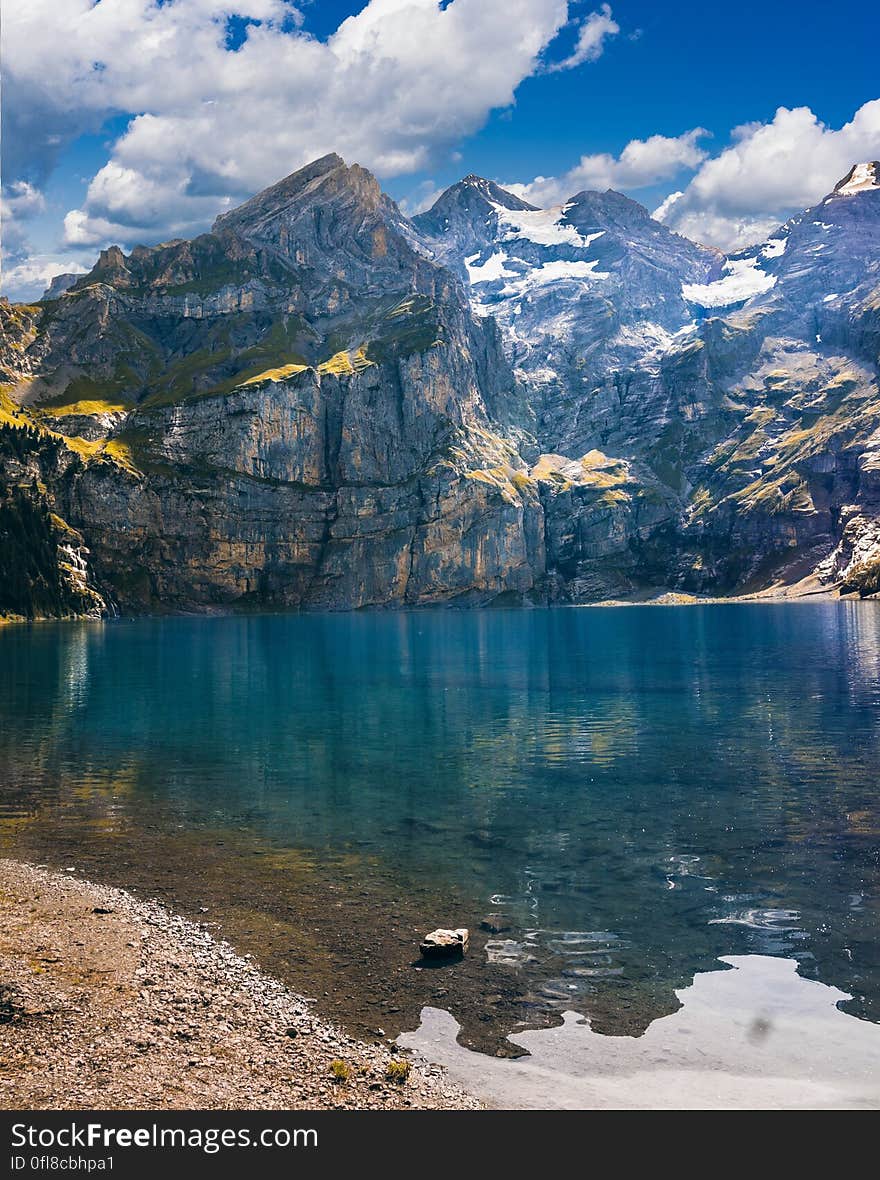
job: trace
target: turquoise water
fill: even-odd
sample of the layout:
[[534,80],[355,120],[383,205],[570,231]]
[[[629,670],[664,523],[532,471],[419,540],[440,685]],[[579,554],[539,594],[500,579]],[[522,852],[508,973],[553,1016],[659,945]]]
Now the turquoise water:
[[531,998],[564,1009],[604,995],[607,1010],[631,1004],[635,980],[658,1007],[720,955],[757,953],[798,959],[800,973],[851,993],[846,1010],[875,1021],[879,1013],[878,866],[880,731],[880,603],[817,604],[320,615],[124,621],[0,628],[0,813],[12,837],[47,816],[75,818],[84,811],[195,831],[208,826],[251,832],[279,848],[308,848],[321,859],[354,852],[401,881],[428,883],[437,896],[454,895],[470,917],[495,913],[511,928],[488,941],[486,957],[521,973]]

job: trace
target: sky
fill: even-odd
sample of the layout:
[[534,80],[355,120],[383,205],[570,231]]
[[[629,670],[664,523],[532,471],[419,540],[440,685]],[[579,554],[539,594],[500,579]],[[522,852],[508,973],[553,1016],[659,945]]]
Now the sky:
[[869,0],[657,3],[647,0],[293,0],[0,0],[2,108],[2,291],[13,299],[37,299],[55,274],[89,270],[101,248],[114,243],[126,248],[205,232],[216,215],[324,153],[334,151],[371,169],[409,215],[427,206],[445,187],[471,172],[494,179],[539,206],[558,204],[583,189],[617,189],[640,201],[676,231],[728,251],[762,239],[789,216],[819,201],[856,161],[880,158],[880,77],[876,59],[880,6]]

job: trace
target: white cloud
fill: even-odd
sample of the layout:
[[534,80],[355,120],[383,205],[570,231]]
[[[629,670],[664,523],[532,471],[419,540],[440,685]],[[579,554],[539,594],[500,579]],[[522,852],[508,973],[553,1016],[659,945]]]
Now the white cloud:
[[52,255],[31,255],[26,259],[3,268],[3,287],[8,296],[17,301],[26,301],[38,299],[57,275],[67,273],[85,273],[86,268],[75,258]]
[[[619,29],[608,4],[572,21],[570,0],[371,0],[323,42],[305,32],[296,3],[278,0],[4,0],[2,39],[4,67],[4,137],[3,244],[7,273],[27,257],[26,221],[41,211],[44,182],[70,140],[124,111],[133,117],[90,183],[84,203],[65,217],[65,242],[86,252],[114,240],[124,245],[198,233],[222,210],[331,149],[390,178],[448,160],[454,146],[482,125],[491,110],[509,108],[523,78],[595,60]],[[830,130],[808,108],[779,109],[772,121],[735,128],[730,146],[709,159],[700,127],[676,137],[657,135],[631,141],[619,154],[586,154],[568,173],[507,186],[540,207],[555,204],[583,189],[635,191],[695,171],[655,212],[673,229],[727,249],[764,237],[783,219],[820,199],[855,161],[880,157],[880,99],[865,104],[843,128]],[[226,44],[229,18],[255,20],[237,51]],[[575,45],[559,60],[558,33],[575,28]],[[408,200],[413,212],[434,195],[428,182]]]
[[673,138],[658,135],[628,143],[618,157],[607,153],[586,155],[569,171],[557,177],[537,177],[529,183],[505,185],[512,191],[539,207],[556,204],[584,189],[603,190],[609,187],[629,191],[652,185],[686,170],[697,171],[686,188],[672,192],[653,213],[655,217],[689,238],[730,251],[764,239],[793,214],[820,201],[849,170],[853,163],[880,158],[880,99],[863,104],[849,123],[836,130],[826,127],[809,108],[779,108],[771,122],[742,124],[731,132],[731,145],[712,158],[699,143],[708,133],[699,127]]
[[661,204],[652,212],[652,217],[657,220],[662,221],[667,218],[673,206],[684,194],[682,190],[677,190],[668,195]]
[[45,209],[45,196],[30,183],[21,180],[4,187],[0,193],[0,225],[2,225],[2,256],[4,260],[17,257],[26,246],[27,241],[24,223]]
[[[18,281],[16,276],[27,268],[30,245],[27,234],[27,221],[45,210],[45,198],[42,192],[26,181],[15,181],[0,191],[0,226],[2,230],[2,247],[0,251],[0,270],[2,274],[4,290]],[[30,297],[31,289],[25,280],[25,288]]]
[[574,68],[585,62],[595,61],[603,54],[605,39],[620,33],[620,26],[614,21],[610,7],[607,3],[602,5],[600,10],[592,13],[580,22],[576,44],[571,54],[562,61],[551,64],[547,69],[551,72]]
[[880,158],[880,99],[865,103],[848,123],[836,130],[826,127],[809,108],[779,108],[771,122],[735,128],[732,145],[715,157],[704,162],[681,196],[672,203],[667,200],[658,212],[671,227],[692,238],[730,250],[761,240],[790,216],[820,201],[856,162]]
[[539,207],[557,204],[583,190],[603,190],[607,189],[638,190],[673,176],[684,170],[697,168],[708,156],[698,142],[710,133],[701,128],[695,128],[677,137],[655,135],[643,140],[631,140],[617,157],[607,153],[585,155],[573,168],[557,177],[537,177],[527,184],[506,184],[506,188]]
[[[83,207],[66,216],[67,241],[81,246],[117,240],[124,244],[190,233],[207,226],[218,211],[332,149],[386,177],[423,169],[481,126],[491,110],[510,106],[521,80],[544,69],[544,54],[570,18],[568,0],[372,0],[323,43],[302,30],[295,9],[283,0],[125,0],[96,4],[89,0],[5,0],[3,31],[5,71],[4,99],[14,176],[48,174],[63,144],[120,111],[137,113],[89,186]],[[604,10],[585,19],[567,67],[596,55],[614,23]],[[235,52],[226,45],[227,18],[235,15],[258,20]]]
[[45,207],[45,199],[43,194],[31,184],[26,181],[19,180],[10,185],[0,198],[3,219],[10,217],[27,218],[41,212]]

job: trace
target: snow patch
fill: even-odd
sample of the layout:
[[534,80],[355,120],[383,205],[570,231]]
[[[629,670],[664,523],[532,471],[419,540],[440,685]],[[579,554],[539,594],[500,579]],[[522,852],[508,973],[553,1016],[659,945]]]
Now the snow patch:
[[776,277],[768,274],[759,268],[757,256],[740,259],[729,259],[722,268],[726,272],[722,278],[708,284],[686,284],[682,286],[682,295],[686,301],[705,308],[724,307],[740,303],[771,290],[776,285]]
[[828,303],[840,297],[837,293],[830,293],[823,298],[823,303]]
[[847,196],[874,189],[880,188],[880,177],[877,162],[866,162],[855,165],[848,180],[835,190],[834,196]]
[[769,259],[779,257],[784,254],[787,246],[787,238],[776,238],[770,240],[761,248],[760,253],[764,259]]
[[610,277],[609,272],[600,272],[595,269],[599,263],[595,260],[573,262],[558,260],[551,261],[533,269],[516,282],[509,283],[500,291],[503,297],[520,295],[528,289],[544,286],[558,281],[578,279],[583,280],[590,279],[603,280]]
[[591,243],[603,235],[605,230],[584,236],[572,225],[563,223],[562,219],[570,204],[538,210],[510,210],[493,202],[500,225],[506,228],[502,241],[524,239],[545,247],[567,245],[582,249],[588,248]]
[[479,252],[464,259],[468,274],[469,282],[473,284],[495,281],[504,278],[511,278],[515,277],[514,273],[504,269],[504,264],[509,256],[503,251],[495,251],[483,264],[476,264]]

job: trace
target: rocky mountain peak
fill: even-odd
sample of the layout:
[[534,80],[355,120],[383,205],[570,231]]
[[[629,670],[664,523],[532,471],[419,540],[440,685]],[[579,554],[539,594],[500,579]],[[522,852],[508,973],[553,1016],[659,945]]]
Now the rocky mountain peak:
[[500,210],[517,211],[534,211],[535,207],[492,181],[474,174],[470,174],[444,191],[429,210],[412,219],[420,232],[431,238],[445,237],[450,231],[482,241],[487,220]]
[[432,214],[437,214],[454,205],[481,209],[487,206],[491,208],[500,207],[513,210],[534,210],[535,207],[493,181],[474,174],[470,174],[443,192],[428,212]]
[[589,190],[583,190],[573,196],[566,202],[565,211],[569,221],[580,223],[594,223],[603,227],[627,229],[655,224],[648,210],[638,202],[613,189],[609,189],[604,192]]
[[455,194],[459,200],[466,194],[480,197],[492,205],[499,205],[507,209],[520,210],[532,210],[537,208],[508,190],[492,181],[474,174],[469,174],[458,184],[447,190],[447,194]]
[[121,248],[117,245],[113,245],[101,251],[99,255],[98,266],[106,268],[120,267],[125,265],[125,257]]
[[81,277],[80,273],[76,272],[65,272],[52,278],[48,286],[41,297],[42,300],[52,300],[58,298],[71,288]]
[[332,154],[317,160],[257,194],[244,204],[216,219],[212,233],[228,250],[236,240],[270,254],[283,265],[299,272],[303,268],[361,287],[376,287],[388,282],[391,274],[401,286],[430,287],[432,282],[423,265],[432,255],[394,202],[382,189],[371,172],[357,164],[348,165],[338,155]]
[[213,233],[230,232],[246,236],[259,236],[260,230],[283,214],[299,214],[307,209],[345,201],[364,205],[371,209],[377,208],[382,199],[381,189],[372,174],[357,164],[350,166],[336,153],[330,153],[296,171],[260,192],[236,208],[218,217],[213,224]]
[[848,173],[835,185],[832,196],[850,196],[872,190],[880,190],[880,161],[869,161],[854,164]]

